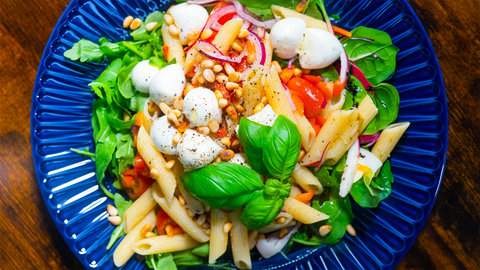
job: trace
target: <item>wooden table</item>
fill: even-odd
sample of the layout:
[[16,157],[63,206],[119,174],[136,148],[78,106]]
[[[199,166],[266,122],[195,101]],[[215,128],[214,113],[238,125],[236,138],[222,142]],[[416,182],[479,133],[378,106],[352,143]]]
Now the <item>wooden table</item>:
[[[438,56],[446,85],[450,117],[448,160],[443,181],[436,203],[424,228],[408,253],[397,269],[474,269],[480,267],[480,122],[480,5],[478,0],[409,0],[428,33]],[[0,189],[0,269],[83,269],[82,265],[63,240],[48,213],[37,184],[32,158],[30,140],[30,104],[36,71],[46,43],[58,19],[70,0],[46,0],[42,1],[20,0],[1,0],[0,5]]]

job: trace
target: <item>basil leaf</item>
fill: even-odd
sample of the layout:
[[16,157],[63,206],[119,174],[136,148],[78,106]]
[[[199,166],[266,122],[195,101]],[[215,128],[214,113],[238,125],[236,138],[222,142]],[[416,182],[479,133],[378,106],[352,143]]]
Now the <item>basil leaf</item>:
[[378,110],[378,112],[374,119],[372,120],[363,133],[363,134],[370,135],[382,130],[389,125],[395,121],[398,115],[399,107],[400,100],[398,92],[396,88],[389,84],[383,83],[373,87],[375,92],[371,97],[375,104]]
[[373,208],[377,207],[380,202],[386,198],[391,194],[391,185],[394,181],[393,175],[391,171],[390,162],[386,161],[381,169],[380,174],[372,179],[368,185],[363,178],[353,184],[350,193],[355,201],[361,206],[364,207]]
[[263,155],[264,148],[267,140],[266,140],[271,129],[271,127],[259,124],[248,119],[243,116],[240,121],[238,136],[240,142],[243,148],[250,166],[257,172],[261,174],[261,175],[270,176],[270,175],[264,164],[262,159]]
[[301,145],[301,135],[296,125],[286,117],[280,114],[276,120],[267,138],[267,142],[263,152],[263,156],[262,160],[271,176],[283,180],[288,178],[295,168],[299,154]]
[[245,166],[232,163],[219,163],[215,165],[209,165],[197,170],[181,173],[180,178],[181,184],[193,197],[215,209],[223,208],[226,209],[235,209],[246,205],[253,195],[255,191],[263,189],[264,185],[259,176],[255,171]]
[[279,180],[270,179],[267,180],[265,188],[257,193],[247,204],[241,216],[241,220],[244,225],[251,230],[257,230],[270,224],[275,221],[283,206],[286,198],[290,195],[290,184],[282,184]]
[[394,73],[396,65],[396,56],[399,50],[398,48],[393,45],[390,37],[387,33],[380,30],[360,26],[351,31],[352,37],[343,42],[345,50],[350,60],[354,62],[360,69],[371,84],[376,85],[387,79],[389,77]]
[[352,211],[349,196],[346,197],[324,202],[323,205],[319,205],[318,201],[313,201],[312,207],[328,215],[329,219],[318,222],[312,225],[317,231],[321,226],[325,225],[329,225],[333,228],[330,233],[323,237],[319,235],[318,236],[323,243],[330,244],[334,244],[338,242],[345,234],[347,225],[352,223],[354,216]]

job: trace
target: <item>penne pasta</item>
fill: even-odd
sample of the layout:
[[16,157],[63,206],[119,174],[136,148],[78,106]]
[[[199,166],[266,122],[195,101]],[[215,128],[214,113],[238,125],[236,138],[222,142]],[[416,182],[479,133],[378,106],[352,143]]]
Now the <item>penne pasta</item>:
[[301,135],[302,135],[302,144],[306,151],[309,151],[312,147],[315,140],[316,135],[315,131],[310,123],[306,117],[299,114],[298,112],[294,111],[294,115],[296,119],[296,123]]
[[184,199],[189,210],[196,214],[203,214],[204,212],[204,208],[203,204],[191,196],[184,188],[181,184],[182,183],[178,183],[178,187]]
[[180,66],[184,67],[185,57],[183,47],[180,40],[178,36],[174,36],[169,33],[167,24],[163,23],[161,30],[163,39],[165,46],[168,46],[168,52],[166,56],[167,60],[170,61],[174,59],[175,58],[176,59],[176,63],[182,65]]
[[346,91],[348,90],[344,89],[341,94],[340,96],[332,98],[332,99],[328,101],[326,107],[321,111],[320,116],[321,116],[326,119],[334,112],[342,109],[343,106],[345,101]]
[[139,223],[124,237],[120,243],[116,248],[113,254],[113,259],[115,266],[119,267],[125,264],[130,258],[134,254],[134,250],[132,248],[134,243],[135,243],[142,239],[140,231],[144,225],[149,224],[153,229],[156,224],[156,216],[154,211],[150,211],[143,220]]
[[361,134],[377,114],[378,110],[373,101],[369,95],[367,95],[358,106],[359,117],[360,123],[359,134]]
[[290,9],[275,5],[271,5],[271,9],[274,16],[277,21],[287,18],[299,18],[304,20],[307,28],[317,28],[322,29],[327,31],[327,27],[325,22],[303,14]]
[[233,43],[237,37],[243,25],[243,21],[241,18],[237,18],[228,21],[223,25],[218,33],[215,37],[213,41],[213,44],[224,54],[226,54]]
[[315,194],[320,194],[324,191],[322,185],[309,169],[304,166],[297,164],[297,165],[291,176],[297,184],[301,186],[304,190],[309,191],[315,191]]
[[144,218],[157,204],[152,195],[152,188],[150,187],[124,212],[123,219],[123,229],[126,235],[140,222]]
[[331,165],[336,164],[341,157],[348,151],[358,137],[360,124],[358,110],[354,108],[353,113],[341,132],[333,139],[325,155],[324,162],[325,165]]
[[285,201],[283,208],[288,214],[292,215],[293,219],[294,219],[304,224],[312,224],[322,220],[328,219],[329,216],[315,209],[308,205],[290,197],[288,197]]
[[180,234],[170,237],[163,235],[144,239],[137,242],[133,244],[133,249],[137,254],[144,255],[173,252],[191,249],[196,247],[200,244],[189,236],[185,234]]
[[202,227],[192,220],[192,218],[188,215],[186,211],[180,204],[177,198],[174,196],[172,201],[169,205],[167,202],[162,191],[158,185],[154,183],[153,188],[153,197],[155,200],[166,213],[190,236],[197,241],[203,243],[209,241],[209,236],[206,235]]
[[383,162],[390,156],[390,154],[410,124],[408,121],[403,123],[397,123],[387,126],[382,132],[379,138],[375,144],[371,152],[373,154],[377,157]]
[[266,33],[264,42],[266,58],[264,65],[264,68],[262,74],[262,96],[266,95],[265,94],[263,88],[265,85],[267,76],[271,66],[273,53],[273,48],[271,44],[270,38],[270,34]]
[[242,269],[250,269],[252,268],[250,252],[248,234],[248,230],[241,222],[242,209],[235,209],[230,215],[232,222],[232,227],[230,231],[231,242],[232,246],[232,251],[234,262],[237,268]]
[[[281,212],[277,217],[275,221],[267,226],[258,230],[261,233],[267,233],[281,229],[281,228],[290,226],[292,225],[290,225],[293,219],[292,215],[289,214],[284,212]],[[286,219],[285,220],[283,223],[278,223],[277,220],[282,217]]]
[[210,217],[210,239],[209,262],[210,264],[214,264],[219,257],[225,253],[227,248],[228,242],[228,233],[225,233],[223,228],[225,224],[228,220],[228,214],[218,209],[212,209]]
[[151,170],[154,169],[158,171],[158,175],[156,178],[157,183],[159,184],[169,203],[171,202],[174,195],[176,185],[176,181],[174,173],[170,169],[166,169],[165,166],[166,162],[162,154],[152,145],[150,137],[143,126],[142,126],[139,131],[137,139],[137,147],[138,151],[143,158],[145,162]]
[[243,79],[243,95],[244,103],[243,105],[245,109],[244,117],[248,117],[254,114],[254,110],[255,106],[261,102],[261,100],[263,89],[261,83],[263,67],[259,65],[250,68],[244,72],[245,75]]

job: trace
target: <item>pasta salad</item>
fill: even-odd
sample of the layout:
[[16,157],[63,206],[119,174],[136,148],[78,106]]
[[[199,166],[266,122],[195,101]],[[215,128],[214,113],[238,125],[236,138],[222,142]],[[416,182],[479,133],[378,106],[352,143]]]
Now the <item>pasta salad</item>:
[[382,31],[361,26],[350,31],[332,25],[331,20],[340,20],[337,15],[328,15],[322,0],[266,1],[238,0],[226,1],[199,0],[179,1],[165,12],[155,11],[143,19],[127,16],[122,26],[130,31],[131,40],[115,42],[102,38],[97,43],[82,38],[63,54],[73,61],[107,63],[104,71],[89,85],[98,97],[93,104],[92,127],[95,149],[71,149],[76,152],[91,157],[95,162],[98,185],[115,203],[107,207],[109,223],[115,226],[106,249],[115,248],[112,260],[120,268],[135,254],[142,255],[148,267],[156,270],[206,266],[222,269],[252,269],[252,260],[288,253],[296,245],[318,246],[336,244],[346,233],[355,236],[351,199],[361,207],[374,208],[391,193],[393,178],[388,157],[410,123],[395,123],[399,108],[399,95],[395,87],[385,82],[395,71],[397,48],[393,45],[389,35]]

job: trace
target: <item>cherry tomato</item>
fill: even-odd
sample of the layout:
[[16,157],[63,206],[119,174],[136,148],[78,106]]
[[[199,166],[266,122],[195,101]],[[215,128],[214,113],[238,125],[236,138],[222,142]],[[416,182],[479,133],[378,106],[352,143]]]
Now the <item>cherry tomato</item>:
[[139,197],[153,184],[155,180],[151,179],[150,177],[146,177],[137,173],[134,169],[123,171],[122,176],[123,179],[120,179],[120,183],[122,187],[126,192],[131,199],[135,199]]
[[241,62],[236,65],[236,71],[242,73],[248,69],[250,65],[248,64],[247,60],[247,56],[246,56],[242,58]]
[[304,104],[303,102],[296,92],[291,91],[290,93],[291,93],[292,100],[295,106],[297,112],[302,116],[304,115]]
[[212,13],[218,9],[219,9],[225,6],[230,5],[232,4],[224,1],[222,1],[220,2],[213,8]]
[[207,39],[205,40],[211,43],[213,43],[213,42],[215,38],[218,33],[217,31],[212,30],[212,35]]
[[315,191],[310,191],[310,192],[299,194],[296,195],[295,198],[297,200],[304,203],[308,203],[313,197],[315,193]]
[[315,121],[316,125],[320,126],[321,129],[323,126],[326,122],[326,118],[320,116],[316,116],[315,119]]
[[146,177],[150,177],[150,171],[142,156],[138,153],[134,160],[134,170],[141,175]]
[[[179,227],[173,219],[162,209],[160,209],[157,215],[157,231],[158,235],[166,235],[165,228],[167,225],[171,225],[173,228],[175,228]],[[175,229],[174,229],[174,233],[175,233]],[[178,228],[177,231],[178,233]]]
[[302,75],[302,79],[303,78],[311,82],[312,84],[317,85],[320,81],[321,83],[321,78],[317,76],[309,75]]
[[339,78],[339,80],[337,80],[334,84],[333,97],[337,97],[340,96],[340,95],[346,84],[346,82],[345,81],[342,85]]
[[227,105],[231,104],[231,100],[232,100],[231,96],[233,92],[231,92],[226,89],[225,84],[220,84],[222,83],[215,82],[214,84],[215,86],[215,90],[217,90],[221,92],[223,96],[223,98],[227,100]]
[[322,91],[316,86],[307,80],[299,77],[293,77],[288,83],[288,88],[292,91],[297,93],[304,103],[304,113],[307,118],[309,118],[319,114],[322,108],[321,108],[323,101],[324,97]]
[[317,85],[322,91],[324,95],[324,96],[327,100],[331,100],[333,96],[334,90],[334,85],[336,85],[332,82],[319,82]]
[[318,132],[319,134],[321,127],[316,124],[316,120],[315,117],[310,117],[312,118],[308,118],[309,121],[311,125],[315,131],[316,135],[318,135]]
[[165,59],[168,59],[169,46],[165,45],[162,46],[162,51]]
[[226,129],[220,128],[219,128],[217,132],[217,135],[222,138],[226,136],[227,136],[228,133],[226,133],[228,132],[224,130]]
[[280,74],[279,73],[280,79],[281,79],[283,83],[287,84],[290,79],[292,78],[293,74],[293,70],[286,68],[285,69],[284,68]]
[[135,119],[135,126],[139,126],[139,127],[143,125],[147,120],[145,114],[142,112],[140,112],[136,114]]

